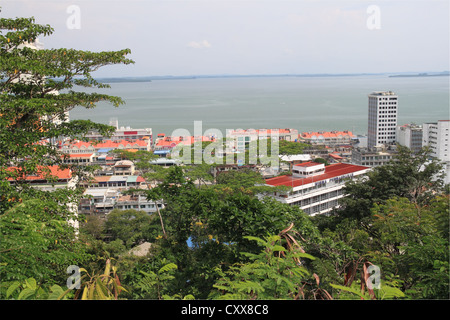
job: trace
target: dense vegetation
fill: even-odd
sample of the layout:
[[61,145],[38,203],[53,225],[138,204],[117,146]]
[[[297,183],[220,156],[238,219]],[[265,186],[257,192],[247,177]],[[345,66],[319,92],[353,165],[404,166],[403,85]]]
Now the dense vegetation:
[[[215,180],[210,173],[211,165],[177,166],[166,169],[149,165],[152,153],[121,154],[125,158],[131,158],[147,181],[158,182],[158,186],[148,191],[130,190],[144,193],[149,199],[164,201],[165,207],[152,215],[133,210],[114,210],[104,219],[98,216],[75,216],[69,206],[78,201],[83,191],[79,188],[50,191],[31,188],[22,177],[38,172],[42,165],[63,165],[56,146],[40,141],[61,136],[80,137],[89,129],[95,128],[107,134],[111,128],[87,121],[51,122],[46,117],[64,117],[64,113],[79,104],[89,109],[102,99],[120,105],[120,98],[72,91],[74,85],[101,87],[89,74],[102,65],[133,62],[124,57],[129,51],[93,53],[68,49],[33,50],[19,47],[25,40],[32,41],[38,36],[52,34],[52,28],[34,24],[34,19],[0,19],[1,56],[0,61],[0,184],[1,190],[0,223],[1,231],[0,298],[5,299],[393,299],[449,299],[449,195],[442,183],[439,162],[430,159],[427,148],[416,154],[400,146],[397,159],[370,172],[367,179],[348,183],[346,189],[348,196],[342,202],[342,208],[327,216],[308,217],[297,207],[280,203],[269,197],[256,197],[266,189],[254,187],[263,180],[251,170],[223,173]],[[77,265],[81,276],[79,286],[70,288],[68,269]],[[147,242],[151,244],[148,254],[141,256],[129,254],[130,249]],[[372,265],[380,269],[379,287],[373,288],[369,271]],[[283,150],[296,152],[304,145],[283,143]],[[79,233],[69,222],[77,218],[80,223]],[[72,167],[81,179],[86,168]],[[37,81],[21,80],[20,75],[28,75]],[[55,95],[50,92],[64,89],[68,92]]]

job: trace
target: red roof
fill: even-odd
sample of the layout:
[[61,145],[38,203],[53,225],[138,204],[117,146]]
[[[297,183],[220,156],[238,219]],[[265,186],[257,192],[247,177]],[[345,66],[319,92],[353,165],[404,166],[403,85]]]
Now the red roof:
[[329,156],[335,159],[342,159],[344,158],[334,153],[330,153]]
[[[60,180],[64,180],[73,178],[72,177],[72,173],[70,169],[60,169],[59,166],[49,166],[51,167],[46,167],[51,170],[50,171],[49,175],[53,177],[57,177]],[[36,173],[38,174],[25,176],[24,179],[28,181],[41,180],[47,180],[47,171],[45,171],[41,170],[45,167],[41,167],[37,170],[40,170]],[[18,167],[11,167],[7,169],[10,171],[18,171]],[[16,179],[10,178],[7,180],[13,181]]]
[[324,174],[319,175],[306,178],[297,178],[290,175],[286,175],[272,178],[266,179],[266,184],[274,186],[279,186],[283,185],[291,187],[295,187],[337,177],[348,174],[353,173],[367,169],[369,169],[369,167],[362,166],[344,163],[338,163],[325,166],[325,170]]
[[143,177],[139,176],[138,176],[136,180],[136,182],[145,182],[145,179]]

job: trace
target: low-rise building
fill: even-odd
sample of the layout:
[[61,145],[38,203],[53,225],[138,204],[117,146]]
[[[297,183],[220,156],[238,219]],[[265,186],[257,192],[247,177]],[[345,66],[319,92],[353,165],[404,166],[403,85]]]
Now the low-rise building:
[[133,210],[143,211],[150,214],[156,212],[158,207],[160,210],[164,208],[164,205],[160,202],[156,203],[152,200],[148,200],[145,196],[139,195],[131,196],[133,195],[124,195],[119,197],[115,203],[114,207],[115,209],[124,210],[135,209]]
[[117,140],[91,141],[87,142],[83,141],[66,141],[61,147],[61,152],[68,154],[87,154],[97,152],[101,150],[112,150],[116,149],[133,151],[131,150],[146,151],[151,151],[151,144],[149,139],[140,139],[138,140],[129,141],[125,140]]
[[[75,188],[78,178],[72,174],[72,170],[64,167],[64,169],[56,165],[51,166],[40,166],[35,174],[24,174],[19,167],[9,167],[8,170],[12,173],[14,178],[9,178],[8,180],[12,185],[20,181],[25,181],[34,188],[44,191],[54,191],[58,189],[71,189]],[[66,208],[76,216],[78,216],[78,204],[74,202],[66,202]],[[77,219],[71,219],[67,222],[76,229],[74,230],[78,230],[79,226]]]
[[144,178],[140,176],[132,175],[125,176],[123,175],[114,175],[110,176],[104,175],[106,176],[97,176],[93,177],[91,181],[85,181],[81,183],[82,186],[88,188],[116,188],[119,190],[130,188],[138,188],[143,189],[147,188],[147,184]]
[[[280,155],[279,157],[281,161],[280,166],[281,169],[286,170],[292,170],[293,166],[302,163],[307,162],[312,160],[312,158],[310,154],[299,154],[295,155]],[[284,163],[282,162],[287,163],[288,167],[287,168],[282,164]]]
[[69,154],[61,156],[63,160],[63,163],[68,164],[85,165],[92,164],[94,161],[95,152],[93,153],[83,153]]
[[172,136],[158,135],[158,137],[155,141],[154,148],[154,154],[164,156],[168,154],[179,144],[187,146],[191,146],[198,142],[214,142],[216,137],[212,136]]
[[369,148],[357,148],[353,149],[351,159],[352,164],[374,167],[383,165],[394,159],[397,154],[396,147],[397,146],[391,145],[387,147],[381,146]]
[[308,132],[304,132],[299,135],[300,142],[308,143],[314,145],[323,145],[332,147],[340,145],[346,145],[351,144],[353,138],[356,138],[351,131],[346,130],[342,131],[328,131]]
[[110,125],[114,126],[116,129],[111,137],[105,137],[97,131],[93,130],[90,131],[84,136],[88,139],[94,141],[102,141],[106,140],[119,141],[125,140],[128,141],[132,141],[146,139],[150,140],[151,144],[152,136],[152,128],[134,129],[128,126],[126,127],[123,126],[119,127],[117,119],[110,121]]
[[115,189],[105,188],[88,188],[84,193],[84,198],[80,200],[80,203],[78,209],[80,213],[85,214],[93,214],[97,215],[106,214],[113,210],[115,202],[119,195],[119,191]]
[[366,174],[370,169],[369,167],[343,163],[337,163],[326,166],[322,163],[308,162],[294,165],[291,175],[285,175],[272,178],[266,179],[265,183],[269,186],[284,186],[292,188],[289,192],[275,192],[274,197],[278,201],[292,205],[298,206],[307,214],[312,215],[328,213],[339,206],[338,200],[345,196],[343,189],[347,180]]
[[135,166],[133,162],[129,160],[121,160],[116,162],[112,169],[113,169],[113,174],[116,175],[125,175],[129,176],[134,175],[135,171]]

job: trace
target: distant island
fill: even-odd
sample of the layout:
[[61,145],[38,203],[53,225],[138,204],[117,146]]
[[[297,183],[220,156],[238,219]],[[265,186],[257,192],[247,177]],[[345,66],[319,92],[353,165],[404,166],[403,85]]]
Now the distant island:
[[391,75],[388,77],[427,77],[444,76],[449,76],[450,74],[447,70],[446,72],[438,73],[425,73],[411,74],[407,74]]

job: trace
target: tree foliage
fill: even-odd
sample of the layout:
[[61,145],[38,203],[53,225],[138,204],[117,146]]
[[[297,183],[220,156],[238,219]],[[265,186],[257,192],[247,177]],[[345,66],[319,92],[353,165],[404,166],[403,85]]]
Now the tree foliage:
[[444,187],[443,178],[442,165],[439,160],[430,157],[430,149],[426,147],[422,148],[419,152],[414,153],[408,148],[398,144],[398,154],[389,163],[382,166],[378,166],[368,173],[367,177],[363,177],[358,180],[350,180],[346,185],[344,189],[347,194],[341,201],[344,209],[339,212],[339,216],[361,219],[370,215],[370,210],[373,203],[381,203],[393,197],[404,197],[417,204],[426,204],[433,199],[436,193],[442,193]]
[[[74,88],[103,88],[107,86],[96,81],[90,74],[101,67],[116,64],[129,64],[133,61],[125,57],[130,53],[129,49],[105,52],[94,52],[63,48],[38,50],[32,46],[38,37],[51,35],[54,30],[48,25],[36,24],[34,18],[20,18],[10,19],[0,18],[0,219],[2,236],[1,247],[2,262],[1,275],[2,281],[23,280],[33,277],[37,281],[60,282],[68,265],[85,263],[90,257],[86,252],[85,247],[77,238],[73,224],[78,218],[73,209],[84,192],[79,188],[57,186],[58,178],[52,175],[49,167],[56,166],[60,169],[71,169],[73,181],[86,175],[81,167],[64,165],[63,157],[54,141],[62,136],[69,139],[81,138],[90,130],[95,129],[104,134],[112,134],[112,127],[84,120],[67,121],[67,112],[77,106],[91,109],[100,101],[107,101],[117,106],[123,103],[121,98],[93,92],[75,91]],[[41,175],[55,188],[42,189],[30,184],[26,177]]]
[[[26,176],[36,174],[44,167],[55,165],[63,166],[63,158],[53,141],[60,137],[81,138],[90,130],[95,129],[106,135],[113,133],[112,127],[85,120],[67,121],[67,112],[78,106],[92,108],[100,101],[107,101],[118,107],[123,102],[121,98],[93,92],[75,91],[74,87],[103,88],[108,86],[96,81],[90,74],[101,67],[116,64],[129,64],[133,62],[125,56],[130,53],[129,49],[106,52],[94,52],[63,48],[37,50],[31,46],[38,37],[51,35],[54,30],[48,25],[36,24],[34,18],[22,18],[10,19],[0,18],[0,187],[2,191],[2,199],[0,207],[0,215],[29,193],[37,193],[36,189],[30,192],[30,187],[25,180]],[[71,167],[74,173],[82,174],[79,167]],[[15,180],[16,184],[11,184],[9,180]],[[14,166],[17,170],[7,170]]]

